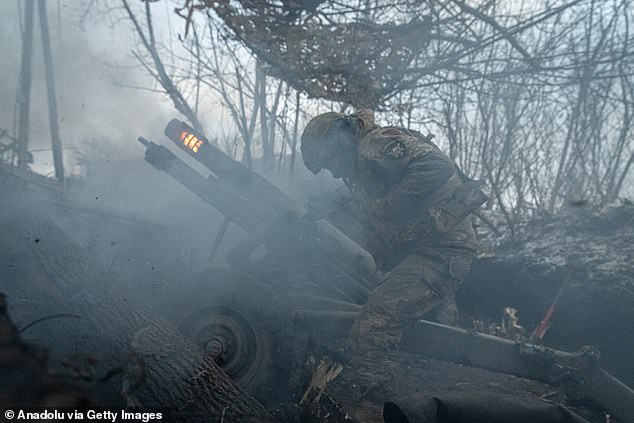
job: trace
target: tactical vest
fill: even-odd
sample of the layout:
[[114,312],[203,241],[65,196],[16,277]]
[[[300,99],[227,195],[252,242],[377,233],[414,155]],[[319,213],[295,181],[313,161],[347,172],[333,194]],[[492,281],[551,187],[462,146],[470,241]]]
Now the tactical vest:
[[446,184],[438,190],[438,196],[434,195],[430,202],[429,213],[434,225],[434,230],[439,234],[443,234],[448,232],[487,201],[488,198],[480,188],[484,185],[482,182],[473,180],[466,177],[462,172],[459,171],[450,177]]
[[[411,219],[401,220],[382,214],[380,207],[381,199],[376,199],[364,192],[362,187],[353,187],[353,195],[358,206],[362,209],[360,215],[365,217],[370,230],[371,243],[379,246],[380,255],[385,256],[385,261],[393,261],[396,257],[420,247],[455,247],[475,250],[478,246],[469,215],[486,201],[487,197],[480,189],[482,184],[467,177],[454,165],[455,171],[443,185],[438,188],[428,197],[413,205],[416,210]],[[428,138],[414,131],[407,131],[412,136],[440,151]]]
[[[441,235],[450,231],[488,200],[488,197],[481,189],[485,184],[481,181],[474,180],[468,177],[455,165],[455,172],[447,181],[447,182],[436,191],[426,203],[428,212],[433,224],[435,232]],[[423,142],[431,144],[438,148],[431,142],[432,136],[424,136],[417,131],[413,131],[405,130]]]

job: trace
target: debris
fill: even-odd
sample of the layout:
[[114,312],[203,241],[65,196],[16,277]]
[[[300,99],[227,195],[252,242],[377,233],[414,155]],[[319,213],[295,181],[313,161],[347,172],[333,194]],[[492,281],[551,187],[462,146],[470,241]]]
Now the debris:
[[319,402],[321,396],[325,390],[328,384],[336,378],[340,374],[343,369],[342,365],[338,363],[329,364],[322,360],[317,367],[305,392],[300,401],[300,405],[305,405],[311,403],[315,403]]
[[503,310],[502,327],[501,336],[518,341],[523,337],[525,332],[524,327],[519,324],[519,317],[517,316],[518,310],[514,308],[510,307],[505,307]]
[[339,363],[331,363],[321,360],[314,372],[310,382],[299,403],[301,411],[300,421],[304,423],[338,423],[343,422],[350,423],[354,423],[352,417],[342,409],[340,405],[329,395],[325,391],[327,387],[343,370],[343,365]]

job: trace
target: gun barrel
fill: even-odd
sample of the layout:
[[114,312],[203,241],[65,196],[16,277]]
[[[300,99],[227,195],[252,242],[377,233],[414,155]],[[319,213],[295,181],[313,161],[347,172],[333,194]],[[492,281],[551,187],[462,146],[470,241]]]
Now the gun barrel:
[[297,204],[263,177],[247,168],[216,147],[195,130],[185,123],[174,118],[168,124],[164,132],[167,137],[183,150],[187,152],[225,182],[241,193],[258,207],[274,212],[293,212],[299,216],[303,216],[307,211]]
[[268,218],[265,214],[224,185],[218,178],[211,176],[206,178],[164,147],[156,144],[140,136],[139,141],[146,146],[145,160],[154,167],[167,173],[203,200],[219,211],[247,232],[252,232],[256,230],[259,222]]
[[146,147],[149,147],[151,142],[143,137],[141,136],[139,136],[138,139],[138,141]]
[[[187,124],[174,118],[169,123],[165,130],[165,134],[169,139],[196,159],[243,198],[257,208],[265,212],[268,221],[278,214],[290,213],[300,218],[307,216],[307,210],[295,202],[280,190],[260,175],[248,169],[217,148]],[[325,247],[321,251],[328,257],[327,261],[357,276],[354,285],[360,285],[364,287],[353,288],[368,291],[376,284],[375,278],[376,266],[372,256],[363,248],[329,223],[317,222],[320,243]]]

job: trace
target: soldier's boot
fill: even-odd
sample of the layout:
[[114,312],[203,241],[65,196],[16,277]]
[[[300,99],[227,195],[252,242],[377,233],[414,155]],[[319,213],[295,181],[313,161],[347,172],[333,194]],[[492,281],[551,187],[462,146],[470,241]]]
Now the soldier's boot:
[[354,356],[352,370],[356,374],[360,384],[359,400],[367,399],[372,401],[381,403],[390,398],[395,398],[396,394],[395,388],[395,373],[401,361],[398,352],[398,347],[401,337],[401,325],[396,321],[390,319],[364,308],[353,324],[351,335]]
[[373,306],[369,303],[364,306],[359,314],[354,321],[351,329],[350,336],[353,347],[353,352],[358,353],[362,353],[375,350],[393,350],[398,349],[402,334],[402,325],[399,320],[384,310]]

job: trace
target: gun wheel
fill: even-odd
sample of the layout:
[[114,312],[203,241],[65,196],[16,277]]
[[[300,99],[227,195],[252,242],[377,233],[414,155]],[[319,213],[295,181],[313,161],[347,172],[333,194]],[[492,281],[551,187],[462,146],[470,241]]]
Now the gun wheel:
[[185,316],[179,325],[179,329],[212,358],[239,386],[247,388],[252,384],[260,372],[265,371],[271,359],[268,333],[255,322],[232,305],[228,304],[211,304],[195,310]]
[[175,310],[172,319],[181,331],[213,359],[239,386],[252,393],[269,382],[272,376],[272,352],[273,338],[283,325],[284,315],[269,287],[245,275],[224,269],[209,269],[198,274],[190,275],[178,282],[176,291],[170,294],[170,309]]

